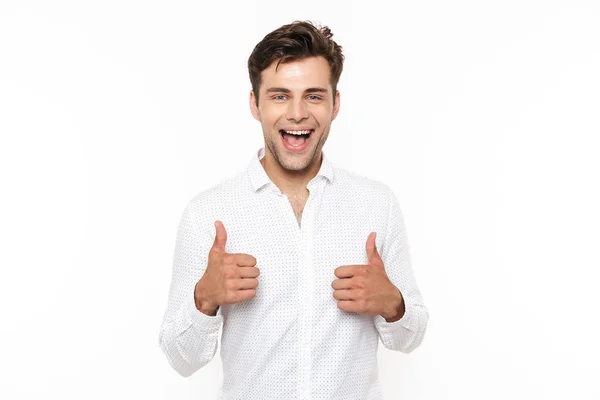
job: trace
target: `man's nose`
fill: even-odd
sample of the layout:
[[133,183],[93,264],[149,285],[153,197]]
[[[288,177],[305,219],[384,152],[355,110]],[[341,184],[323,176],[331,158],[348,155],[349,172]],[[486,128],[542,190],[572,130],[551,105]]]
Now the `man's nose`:
[[288,120],[292,120],[299,121],[303,119],[308,118],[308,111],[306,105],[302,99],[295,99],[290,102],[286,116]]

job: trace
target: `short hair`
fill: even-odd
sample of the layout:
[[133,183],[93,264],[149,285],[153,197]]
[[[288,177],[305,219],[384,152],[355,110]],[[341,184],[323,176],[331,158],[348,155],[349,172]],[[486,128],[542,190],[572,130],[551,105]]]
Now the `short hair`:
[[248,67],[251,84],[258,106],[259,94],[259,89],[261,82],[261,72],[268,68],[273,62],[278,60],[275,71],[281,63],[285,63],[316,56],[322,56],[328,61],[330,72],[330,82],[335,102],[335,96],[339,79],[343,69],[344,57],[342,53],[342,47],[332,40],[333,35],[329,27],[316,25],[309,21],[296,21],[292,23],[284,25],[268,34],[256,45],[248,60]]

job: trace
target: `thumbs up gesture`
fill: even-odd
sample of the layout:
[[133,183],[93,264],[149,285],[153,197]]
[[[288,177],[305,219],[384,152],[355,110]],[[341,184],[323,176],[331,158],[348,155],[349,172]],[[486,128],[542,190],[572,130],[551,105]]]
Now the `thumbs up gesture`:
[[334,274],[338,279],[334,280],[331,285],[334,290],[333,297],[338,300],[338,306],[341,310],[372,316],[380,315],[390,323],[398,320],[404,315],[404,300],[400,291],[389,279],[385,271],[384,264],[376,248],[375,240],[376,232],[371,232],[367,238],[366,247],[368,259],[368,265],[347,265],[336,268]]
[[232,304],[248,300],[256,296],[256,288],[258,284],[259,269],[255,267],[256,259],[252,255],[240,253],[227,253],[225,249],[227,238],[227,233],[222,221],[215,221],[216,235],[208,256],[208,265],[202,277],[197,283],[194,290],[194,297],[197,309],[205,314],[215,316],[218,306]]

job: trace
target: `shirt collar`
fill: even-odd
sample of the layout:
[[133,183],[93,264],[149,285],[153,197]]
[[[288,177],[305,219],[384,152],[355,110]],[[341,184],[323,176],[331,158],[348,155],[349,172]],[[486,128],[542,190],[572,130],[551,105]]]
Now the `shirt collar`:
[[[262,187],[267,184],[272,182],[259,161],[265,156],[265,148],[261,147],[254,155],[248,167],[248,172],[254,191],[258,191]],[[317,174],[309,183],[320,177],[326,178],[330,183],[333,182],[334,176],[334,165],[325,154],[325,153],[322,149],[322,161],[321,166]]]

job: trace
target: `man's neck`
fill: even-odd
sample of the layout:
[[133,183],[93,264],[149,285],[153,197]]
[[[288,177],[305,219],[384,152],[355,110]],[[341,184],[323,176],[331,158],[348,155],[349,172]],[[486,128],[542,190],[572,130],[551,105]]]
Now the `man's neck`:
[[318,162],[310,166],[307,170],[299,171],[290,171],[283,168],[279,164],[267,151],[264,156],[260,161],[263,168],[269,177],[273,182],[284,194],[297,196],[297,195],[306,193],[308,182],[315,177],[319,170],[323,159],[321,152]]

